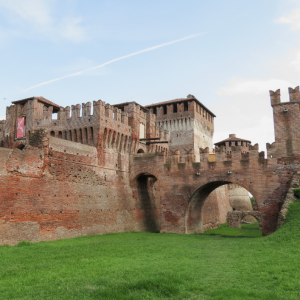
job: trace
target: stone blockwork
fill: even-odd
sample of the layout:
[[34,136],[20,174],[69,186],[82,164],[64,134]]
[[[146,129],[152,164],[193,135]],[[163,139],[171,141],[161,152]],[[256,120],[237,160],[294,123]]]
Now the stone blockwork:
[[233,212],[228,212],[227,217],[227,219],[228,227],[241,228],[241,224],[243,220],[245,218],[250,216],[256,219],[259,223],[259,228],[261,228],[261,215],[259,212],[255,211],[231,211]]
[[[93,110],[91,114],[91,104],[71,106],[72,116],[69,116],[69,107],[63,108],[42,97],[34,97],[17,101],[7,109],[7,120],[0,122],[0,182],[0,244],[14,244],[22,240],[38,241],[112,232],[148,230],[178,233],[200,233],[206,229],[213,228],[224,222],[227,212],[231,210],[228,199],[227,184],[236,184],[248,190],[257,201],[258,211],[250,212],[261,214],[260,225],[265,236],[275,231],[279,214],[293,178],[300,170],[300,149],[298,142],[299,105],[298,100],[299,89],[290,89],[291,103],[278,103],[278,92],[271,94],[274,113],[276,142],[268,147],[268,159],[265,159],[263,152],[258,153],[258,145],[248,146],[249,152],[245,154],[241,146],[231,146],[231,155],[227,155],[224,147],[216,148],[213,161],[208,145],[204,150],[191,145],[182,152],[178,149],[174,151],[169,150],[169,133],[157,126],[156,114],[134,102],[120,104],[113,107],[99,100],[93,102]],[[182,102],[176,113],[197,113],[203,118],[203,107],[197,112],[198,103],[194,97]],[[41,128],[45,128],[47,133],[42,143],[36,147],[30,146],[28,142],[30,134]],[[25,118],[25,136],[16,138],[18,118]],[[212,115],[206,119],[207,109],[203,123],[213,131],[209,122],[213,121]],[[52,119],[52,112],[57,113],[57,119]]]

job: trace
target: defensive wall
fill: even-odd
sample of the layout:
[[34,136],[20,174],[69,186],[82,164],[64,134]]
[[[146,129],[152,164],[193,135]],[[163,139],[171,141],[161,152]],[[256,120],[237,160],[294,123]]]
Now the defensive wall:
[[[8,108],[6,121],[0,122],[3,146],[0,149],[0,244],[14,244],[22,240],[36,241],[49,240],[109,232],[134,231],[146,230],[179,233],[199,233],[226,221],[226,215],[229,208],[225,193],[217,194],[217,188],[230,183],[244,187],[255,197],[261,217],[260,223],[264,236],[276,230],[278,218],[293,176],[300,171],[299,87],[290,90],[290,102],[280,103],[280,91],[270,92],[274,114],[275,143],[268,145],[267,160],[263,152],[258,152],[258,145],[249,146],[249,153],[244,153],[242,146],[232,146],[230,156],[224,147],[216,147],[213,161],[208,147],[196,153],[194,147],[183,152],[168,150],[168,133],[156,126],[156,116],[134,102],[119,105],[114,108],[95,100],[93,113],[79,116],[74,112],[73,121],[67,118],[66,108],[62,110],[56,120],[51,119],[52,114],[44,115],[45,111],[60,110],[59,106],[36,97],[25,99]],[[29,146],[29,138],[38,128],[45,128],[48,132],[38,147]],[[26,135],[20,139],[15,137],[18,116],[26,118]],[[93,127],[93,139],[91,132],[84,136],[85,128]],[[144,137],[152,142],[141,140],[140,130],[144,130]],[[35,106],[43,105],[43,116],[40,108],[35,110]]]

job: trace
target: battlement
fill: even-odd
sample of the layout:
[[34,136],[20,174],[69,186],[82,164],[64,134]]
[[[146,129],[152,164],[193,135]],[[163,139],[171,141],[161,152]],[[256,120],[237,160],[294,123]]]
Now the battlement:
[[[275,92],[271,90],[269,91],[271,100],[271,105],[273,106],[286,103],[288,102],[281,103],[281,96],[280,89],[277,89]],[[288,89],[290,102],[300,102],[300,99],[299,86],[295,87],[294,89],[290,87]]]
[[219,148],[215,149],[215,154],[211,154],[208,148],[204,149],[200,149],[200,161],[197,161],[194,149],[185,150],[182,156],[179,150],[174,151],[170,151],[170,158],[168,163],[171,168],[175,167],[180,169],[193,168],[197,168],[199,171],[204,170],[218,170],[216,169],[224,170],[232,172],[232,170],[250,168],[255,166],[263,169],[267,166],[269,167],[277,164],[277,160],[271,157],[265,160],[265,155],[264,151],[258,152],[258,144],[253,145],[247,154],[242,151],[242,147],[238,146],[232,148],[232,152],[229,156],[225,153],[225,149],[223,146]]

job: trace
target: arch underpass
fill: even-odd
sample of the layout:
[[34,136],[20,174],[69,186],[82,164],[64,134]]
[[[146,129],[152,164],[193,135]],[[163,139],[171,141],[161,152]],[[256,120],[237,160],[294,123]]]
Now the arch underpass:
[[[189,201],[185,216],[185,233],[190,234],[197,233],[201,233],[204,231],[203,226],[203,221],[204,205],[208,198],[208,197],[213,191],[222,186],[225,186],[229,184],[236,183],[234,179],[230,181],[213,181],[205,184],[198,188],[193,194]],[[256,194],[252,188],[252,193]],[[247,190],[248,192],[247,188],[243,187]],[[249,200],[250,202],[250,197]]]
[[157,153],[142,155],[132,155],[131,162],[130,178],[132,187],[136,186],[135,180],[140,173],[153,174],[159,180],[160,192],[160,207],[159,217],[160,229],[162,232],[185,233],[197,233],[202,232],[202,208],[209,194],[219,187],[226,184],[231,183],[236,184],[244,188],[252,194],[256,200],[258,209],[262,216],[261,223],[263,235],[268,235],[276,230],[277,223],[279,212],[291,181],[292,175],[291,166],[283,162],[279,164],[276,158],[265,159],[257,150],[250,150],[248,159],[242,159],[241,153],[237,151],[232,152],[232,160],[211,162],[207,161],[195,162],[188,157],[185,159],[186,163],[179,163],[179,158],[177,154],[168,159]]

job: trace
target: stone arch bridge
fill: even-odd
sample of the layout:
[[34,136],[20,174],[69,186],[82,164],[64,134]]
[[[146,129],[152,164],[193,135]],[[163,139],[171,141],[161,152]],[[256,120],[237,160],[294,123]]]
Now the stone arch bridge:
[[230,183],[238,184],[248,190],[255,198],[262,216],[261,225],[263,234],[268,235],[276,230],[278,217],[283,202],[290,185],[293,174],[300,161],[300,157],[284,158],[264,158],[264,152],[258,153],[258,145],[250,146],[249,155],[244,156],[239,146],[233,149],[231,157],[227,157],[222,149],[217,152],[215,162],[208,162],[208,151],[201,152],[201,162],[195,162],[193,153],[191,151],[186,155],[184,164],[181,160],[179,151],[176,152],[167,160],[162,153],[142,153],[131,156],[130,183],[135,191],[136,198],[140,196],[142,192],[138,192],[141,178],[156,178],[160,193],[160,200],[156,212],[160,225],[160,230],[164,232],[183,233],[199,233],[203,232],[202,223],[202,209],[206,199],[211,192],[222,185]]

